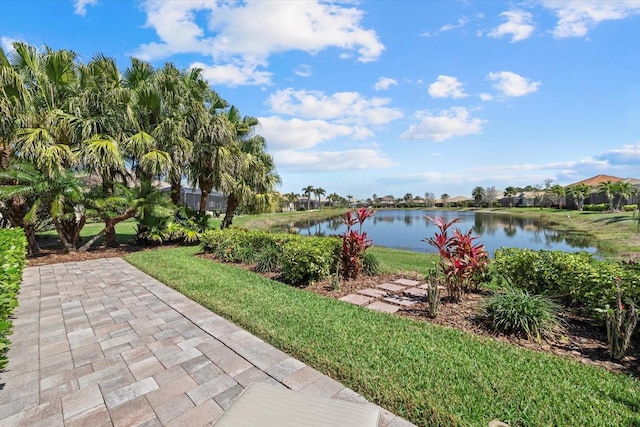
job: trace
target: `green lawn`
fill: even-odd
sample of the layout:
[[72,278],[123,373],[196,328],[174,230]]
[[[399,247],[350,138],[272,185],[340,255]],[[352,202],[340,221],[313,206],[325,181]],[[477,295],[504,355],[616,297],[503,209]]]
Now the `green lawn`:
[[[116,225],[116,231],[119,244],[120,243],[135,243],[136,230],[137,224],[134,219],[129,219]],[[101,232],[104,228],[104,223],[100,222],[93,222],[85,224],[80,233],[82,243],[84,243],[94,236]],[[38,237],[45,237],[55,239],[54,244],[59,246],[60,244],[56,230],[54,229],[38,233]],[[99,246],[103,244],[103,238],[99,238],[92,246],[93,247]]]
[[[486,426],[491,419],[500,419],[514,426],[623,426],[640,425],[640,383],[632,378],[539,352],[535,352],[457,331],[392,315],[379,313],[282,284],[244,270],[192,256],[199,249],[192,247],[140,252],[126,256],[129,262],[210,309],[245,328],[268,342],[359,392],[369,399],[418,425],[459,425]],[[397,268],[401,271],[411,265],[427,264],[425,255],[417,254],[426,261],[412,260]],[[387,268],[393,268],[394,261],[387,261]]]

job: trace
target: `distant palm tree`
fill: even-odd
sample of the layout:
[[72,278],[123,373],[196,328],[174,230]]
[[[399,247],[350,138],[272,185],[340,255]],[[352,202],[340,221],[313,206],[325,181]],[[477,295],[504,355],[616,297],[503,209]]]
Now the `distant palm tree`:
[[624,198],[627,202],[635,192],[636,190],[632,184],[628,182],[618,182],[616,186],[616,192],[619,197],[617,205],[617,209],[620,210],[622,205],[622,201]]
[[609,180],[600,184],[598,188],[600,193],[604,193],[608,201],[610,206],[610,210],[613,211],[614,209],[614,197],[616,193],[617,189],[616,183]]
[[307,210],[310,210],[310,201],[311,195],[315,190],[315,188],[313,186],[309,185],[309,186],[302,188],[302,195],[307,198]]
[[485,191],[483,187],[479,186],[478,186],[473,189],[472,193],[475,203],[477,209],[479,205],[482,201],[485,196]]
[[350,208],[352,200],[353,199],[353,195],[347,195],[346,197],[348,201],[349,205]]
[[584,200],[589,197],[593,189],[590,185],[584,184],[579,184],[571,186],[567,189],[567,195],[571,197],[574,201],[578,210],[583,210]]
[[509,186],[505,188],[504,192],[504,196],[508,198],[509,200],[509,208],[512,208],[513,202],[513,198],[516,194],[516,190],[515,187],[511,186]]
[[442,203],[443,201],[443,206],[446,207],[448,203],[448,201],[450,197],[447,193],[445,193],[441,195]]
[[318,202],[318,207],[320,210],[321,206],[321,196],[325,195],[327,191],[320,187],[316,187],[313,191],[317,198]]

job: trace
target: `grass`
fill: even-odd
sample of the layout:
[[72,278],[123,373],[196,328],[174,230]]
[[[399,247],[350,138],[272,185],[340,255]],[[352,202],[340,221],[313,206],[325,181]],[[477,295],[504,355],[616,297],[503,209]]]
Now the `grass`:
[[[116,227],[117,238],[119,243],[135,243],[137,221],[130,219],[117,224]],[[101,232],[104,228],[104,222],[93,222],[85,224],[80,233],[81,243],[84,243],[94,236]],[[54,245],[59,246],[60,244],[57,233],[55,229],[48,230],[38,233],[38,237],[50,238],[55,239]],[[104,241],[103,236],[91,246],[94,247],[102,245]]]
[[[543,353],[528,350],[451,329],[372,311],[281,284],[244,270],[193,256],[199,250],[192,247],[133,253],[126,258],[129,262],[208,308],[234,322],[268,342],[359,392],[369,399],[420,426],[439,425],[486,426],[491,419],[500,419],[512,425],[541,426],[555,425],[596,426],[640,425],[640,383],[632,378]],[[387,261],[387,268],[405,269],[405,264],[393,268],[393,261]]]

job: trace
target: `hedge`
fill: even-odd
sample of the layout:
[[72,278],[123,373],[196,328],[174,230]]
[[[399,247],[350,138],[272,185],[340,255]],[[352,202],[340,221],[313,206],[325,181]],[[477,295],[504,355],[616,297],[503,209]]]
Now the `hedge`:
[[22,273],[26,260],[26,240],[23,229],[0,229],[0,371],[4,369],[8,362],[6,355],[10,342],[8,336],[12,333],[11,328],[12,325],[11,316],[18,304],[17,299],[17,294],[20,288],[20,283],[22,279]]
[[204,252],[211,253],[218,258],[227,262],[257,263],[262,267],[260,271],[265,271],[264,266],[270,266],[269,271],[280,272],[284,281],[297,285],[306,285],[326,278],[333,272],[338,263],[341,246],[341,240],[335,237],[313,237],[282,233],[270,233],[263,231],[250,231],[239,229],[228,229],[224,230],[210,230],[203,234],[201,241],[201,245]]
[[608,304],[612,305],[615,301],[616,290],[615,285],[615,278],[620,278],[623,296],[640,304],[640,267],[637,263],[609,262],[597,260],[586,252],[570,253],[559,251],[535,250],[514,248],[502,248],[497,250],[492,264],[494,272],[507,279],[514,286],[538,294],[544,294],[582,305],[589,309],[600,308]]

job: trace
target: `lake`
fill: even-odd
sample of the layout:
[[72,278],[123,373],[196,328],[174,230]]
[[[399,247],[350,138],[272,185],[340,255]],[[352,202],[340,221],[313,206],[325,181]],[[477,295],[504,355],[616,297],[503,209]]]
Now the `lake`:
[[[466,211],[402,210],[377,210],[374,216],[366,220],[363,229],[376,246],[435,253],[435,249],[422,240],[428,237],[432,237],[437,229],[427,217],[443,217],[447,222],[459,217],[460,221],[454,225],[463,232],[473,229],[473,235],[480,237],[475,241],[483,244],[492,257],[495,250],[501,247],[510,247],[527,248],[535,250],[560,250],[568,252],[586,251],[594,254],[597,250],[592,244],[594,238],[579,232],[563,232],[550,229],[536,219],[519,217],[506,214],[487,213]],[[342,222],[341,216],[325,220],[296,222],[284,227],[304,235],[337,235],[345,232],[346,227]]]

